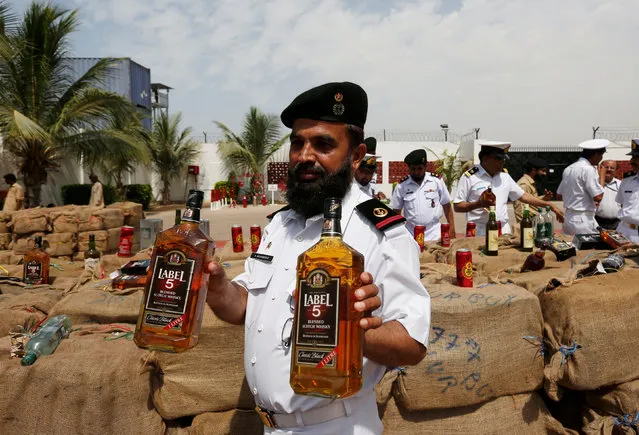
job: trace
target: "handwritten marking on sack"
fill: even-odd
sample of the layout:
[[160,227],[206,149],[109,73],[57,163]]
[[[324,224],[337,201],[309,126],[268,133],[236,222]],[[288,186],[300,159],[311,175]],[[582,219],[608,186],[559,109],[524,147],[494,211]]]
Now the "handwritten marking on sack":
[[127,297],[120,295],[113,295],[107,292],[102,293],[95,299],[87,302],[87,305],[101,304],[110,305],[119,305],[127,301]]
[[429,356],[436,357],[440,353],[455,352],[457,361],[462,357],[466,359],[465,364],[469,366],[462,370],[469,374],[448,374],[445,361],[432,361],[426,367],[425,371],[427,376],[433,377],[441,388],[440,392],[443,394],[455,389],[476,395],[481,398],[488,395],[493,391],[488,382],[482,382],[481,372],[473,365],[481,361],[481,345],[472,337],[463,338],[458,334],[440,326],[432,326],[431,337],[429,341]]
[[431,290],[429,292],[431,299],[441,299],[447,301],[465,300],[469,305],[494,306],[511,306],[513,302],[517,299],[517,295],[498,296],[485,294],[480,292],[475,292],[467,296],[465,296],[453,291],[448,292],[446,291]]

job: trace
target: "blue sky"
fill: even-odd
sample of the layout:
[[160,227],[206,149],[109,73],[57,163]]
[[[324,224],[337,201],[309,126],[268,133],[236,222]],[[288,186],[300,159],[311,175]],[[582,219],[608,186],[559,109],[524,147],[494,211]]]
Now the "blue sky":
[[[324,82],[349,80],[361,84],[369,93],[368,131],[387,129],[420,131],[437,130],[440,123],[448,123],[453,131],[464,133],[480,126],[484,138],[514,141],[518,144],[573,144],[589,138],[592,126],[639,128],[639,99],[636,94],[636,78],[639,71],[639,58],[636,54],[636,19],[639,15],[638,0],[270,0],[58,0],[62,6],[79,9],[82,27],[72,38],[74,56],[100,57],[105,56],[129,57],[152,70],[152,79],[176,88],[170,94],[171,111],[182,111],[184,123],[193,127],[195,133],[218,134],[212,120],[220,121],[237,130],[248,107],[254,105],[269,113],[278,113],[301,91]],[[27,0],[9,0],[19,11],[27,4]]]

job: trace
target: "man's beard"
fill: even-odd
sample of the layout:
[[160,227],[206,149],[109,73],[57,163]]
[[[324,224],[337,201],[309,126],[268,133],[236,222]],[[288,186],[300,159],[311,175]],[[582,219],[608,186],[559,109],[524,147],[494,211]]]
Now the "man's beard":
[[[349,189],[353,179],[352,160],[350,155],[335,173],[330,174],[318,164],[298,164],[293,168],[289,168],[288,172],[286,196],[291,209],[298,212],[306,217],[310,217],[323,212],[324,199],[333,197],[342,199]],[[311,182],[305,182],[300,180],[300,171],[311,171],[320,175],[320,178]]]

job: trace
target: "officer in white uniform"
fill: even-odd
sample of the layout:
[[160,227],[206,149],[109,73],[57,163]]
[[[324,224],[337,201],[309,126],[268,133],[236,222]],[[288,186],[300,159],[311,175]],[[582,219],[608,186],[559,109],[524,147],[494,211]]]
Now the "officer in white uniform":
[[377,170],[377,162],[380,156],[376,155],[376,148],[377,140],[373,137],[369,137],[364,140],[367,150],[367,151],[363,159],[355,173],[354,177],[360,188],[363,192],[372,197],[381,200],[386,199],[385,195],[381,192],[377,192],[375,188],[375,178]]
[[441,218],[445,215],[450,226],[450,234],[451,238],[455,237],[454,215],[450,204],[451,198],[447,188],[441,177],[426,172],[427,154],[425,150],[419,149],[411,152],[405,157],[404,162],[408,165],[410,175],[403,179],[396,187],[391,198],[390,206],[398,213],[403,209],[403,214],[407,221],[407,227],[412,234],[416,225],[425,226],[424,241],[430,241],[441,240]]
[[[351,147],[353,139],[345,134],[348,125],[357,127],[363,134],[367,103],[366,94],[359,86],[347,82],[326,84],[302,93],[281,114],[282,123],[292,129],[290,153],[289,206],[275,213],[264,231],[259,250],[246,260],[244,272],[230,282],[219,263],[210,262],[206,267],[210,274],[207,301],[219,317],[232,323],[245,323],[245,369],[248,384],[253,394],[267,434],[382,434],[382,425],[378,416],[374,387],[388,367],[416,364],[425,357],[430,325],[430,298],[419,279],[419,248],[404,225],[404,219],[382,203],[366,195],[352,180],[352,174],[366,152],[364,144]],[[365,272],[362,276],[364,285],[355,292],[354,310],[365,313],[372,312],[372,317],[365,317],[359,324],[365,331],[365,339],[362,389],[350,398],[336,400],[294,394],[289,383],[291,359],[290,346],[294,301],[292,297],[296,284],[296,264],[298,256],[319,241],[323,223],[322,214],[323,200],[314,195],[336,195],[316,188],[334,189],[331,178],[349,180],[343,195],[341,224],[344,241],[365,256]],[[346,176],[342,177],[336,168],[344,168],[344,162],[350,162]],[[312,198],[306,202],[294,192],[309,192]]]
[[[550,206],[560,222],[563,218],[562,212],[553,205],[524,191],[504,169],[504,162],[507,157],[507,151],[511,145],[509,142],[489,141],[482,141],[479,156],[480,164],[469,170],[460,178],[454,200],[454,208],[456,212],[465,213],[467,222],[474,222],[476,226],[476,236],[484,236],[488,219],[490,206],[495,205],[496,219],[501,222],[502,234],[511,234],[511,227],[509,221],[507,202],[519,200],[524,203],[537,207]],[[495,197],[495,202],[482,198],[482,194],[490,187]]]
[[595,217],[596,210],[603,197],[604,191],[597,169],[610,142],[605,139],[593,139],[578,144],[582,151],[582,155],[577,161],[566,168],[563,173],[561,182],[557,191],[563,198],[565,213],[565,222],[563,226],[563,232],[570,235],[581,234],[590,234],[598,232]]
[[633,170],[625,173],[620,185],[616,198],[617,202],[621,207],[618,213],[618,217],[621,221],[616,229],[633,243],[639,244],[639,146],[639,139],[633,139],[631,142],[631,152],[627,154],[631,156],[630,164]]

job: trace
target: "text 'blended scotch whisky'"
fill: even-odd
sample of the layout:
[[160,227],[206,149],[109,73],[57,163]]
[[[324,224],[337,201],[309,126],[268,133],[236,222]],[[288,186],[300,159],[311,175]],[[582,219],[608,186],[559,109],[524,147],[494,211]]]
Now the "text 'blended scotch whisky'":
[[180,224],[159,233],[156,237],[150,265],[147,274],[147,282],[134,337],[135,343],[143,348],[171,352],[182,352],[196,345],[201,325],[209,276],[205,271],[205,266],[212,258],[214,251],[214,242],[199,229],[200,211],[203,200],[203,191],[190,190],[185,210]]
[[360,276],[364,270],[364,257],[342,241],[340,222],[341,214],[341,200],[334,198],[325,200],[323,228],[319,242],[298,257],[297,270],[297,287],[291,358],[290,384],[295,393],[331,398],[343,398],[353,395],[362,388],[363,331],[358,323],[364,315],[354,310],[354,292],[362,286]]
[[24,255],[23,262],[23,282],[32,285],[49,284],[49,279],[50,257],[48,253],[44,251],[41,236],[35,236],[35,246]]

